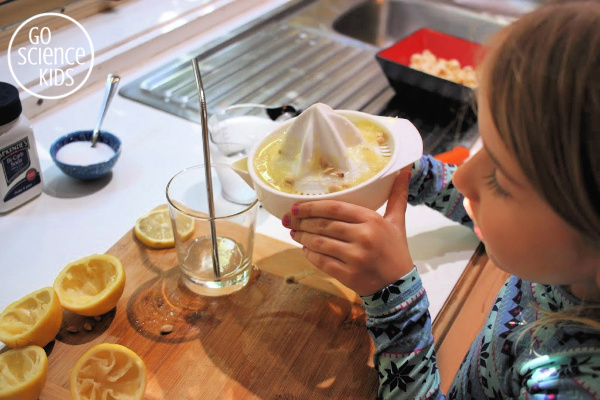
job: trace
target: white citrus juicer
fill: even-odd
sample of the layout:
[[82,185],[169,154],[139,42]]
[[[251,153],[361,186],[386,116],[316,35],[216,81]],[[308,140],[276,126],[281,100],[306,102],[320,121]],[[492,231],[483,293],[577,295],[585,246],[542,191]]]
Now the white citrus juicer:
[[[290,211],[293,204],[309,201],[327,199],[343,201],[375,210],[379,208],[387,201],[394,181],[401,169],[411,164],[422,156],[423,149],[422,138],[412,123],[405,119],[377,116],[361,112],[345,110],[330,110],[340,117],[343,117],[352,123],[356,123],[367,120],[379,127],[387,139],[386,143],[376,150],[383,155],[390,158],[382,170],[369,179],[355,186],[330,193],[326,193],[321,190],[314,190],[305,194],[294,194],[280,191],[263,180],[254,169],[254,159],[258,151],[277,137],[287,133],[291,126],[301,115],[287,121],[268,134],[260,141],[254,145],[247,156],[235,162],[232,166],[233,170],[249,185],[255,190],[258,199],[269,213],[279,218]],[[303,147],[298,152],[304,151]]]

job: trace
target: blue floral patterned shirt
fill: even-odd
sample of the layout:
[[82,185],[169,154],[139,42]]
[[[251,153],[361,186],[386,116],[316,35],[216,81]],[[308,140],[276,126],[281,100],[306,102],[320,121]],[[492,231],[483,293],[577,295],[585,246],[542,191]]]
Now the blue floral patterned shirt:
[[[546,324],[537,330],[527,327],[545,314],[575,307],[582,303],[560,286],[545,285],[524,281],[512,275],[503,286],[482,329],[466,355],[447,395],[448,399],[540,399],[551,400],[600,399],[600,332],[587,326]],[[447,397],[441,392],[436,360],[427,297],[417,270],[413,269],[409,274],[374,294],[362,297],[368,318],[367,327],[375,345],[375,364],[380,380],[378,397],[384,399],[443,399]],[[452,186],[451,178],[456,167],[442,163],[426,155],[415,163],[409,190],[409,203],[414,204],[426,204],[454,220],[473,226],[462,206],[462,195]]]

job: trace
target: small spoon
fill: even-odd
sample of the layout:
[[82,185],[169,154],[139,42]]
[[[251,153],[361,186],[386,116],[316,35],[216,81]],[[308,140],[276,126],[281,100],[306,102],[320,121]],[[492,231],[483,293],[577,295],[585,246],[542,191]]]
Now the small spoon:
[[100,133],[100,129],[104,118],[107,111],[110,103],[113,97],[116,92],[120,79],[119,75],[109,74],[107,78],[103,103],[101,107],[100,112],[95,129],[94,129],[91,141],[91,147],[95,147]]

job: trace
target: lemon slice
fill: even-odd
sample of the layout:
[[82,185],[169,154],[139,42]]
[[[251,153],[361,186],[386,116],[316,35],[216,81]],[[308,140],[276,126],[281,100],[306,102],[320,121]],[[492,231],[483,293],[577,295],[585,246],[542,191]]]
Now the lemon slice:
[[105,254],[94,254],[72,262],[66,265],[55,279],[53,286],[60,300],[62,307],[76,314],[87,316],[94,316],[106,313],[115,307],[124,290],[125,282],[125,271],[119,259],[111,255]]
[[0,354],[0,388],[0,399],[5,400],[33,400],[38,399],[42,391],[46,381],[48,360],[44,349],[38,346],[28,346],[22,348],[10,350]]
[[[134,231],[137,238],[144,244],[149,247],[158,249],[174,247],[174,237],[172,223],[167,209],[155,210],[143,215],[136,220]],[[189,238],[194,231],[195,225],[194,220],[188,217],[178,214],[175,222],[177,233],[182,240]]]
[[0,341],[13,348],[18,348],[31,345],[44,346],[54,339],[59,331],[62,321],[62,308],[57,294],[52,287],[46,287],[31,293],[16,301],[7,306],[0,315]]
[[77,400],[100,399],[112,399],[127,400],[142,399],[146,388],[146,367],[143,361],[135,352],[124,346],[116,344],[103,343],[93,347],[82,356],[77,362],[71,373],[70,380],[70,388],[72,399]]

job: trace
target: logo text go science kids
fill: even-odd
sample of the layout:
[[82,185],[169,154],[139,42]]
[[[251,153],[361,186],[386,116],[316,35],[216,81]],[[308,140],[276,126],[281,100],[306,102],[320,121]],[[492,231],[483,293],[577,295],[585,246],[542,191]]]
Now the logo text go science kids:
[[[63,14],[53,13],[43,13],[30,18],[21,24],[14,33],[9,44],[8,61],[12,76],[20,87],[34,96],[46,99],[56,99],[65,97],[77,91],[85,82],[89,76],[93,67],[94,55],[93,45],[88,34],[81,24],[72,18]],[[60,28],[50,28],[41,21],[47,21],[50,16],[67,19],[69,23],[65,26]],[[20,31],[27,34],[27,40],[21,42],[13,48],[13,41]],[[67,35],[58,31],[69,30]]]

